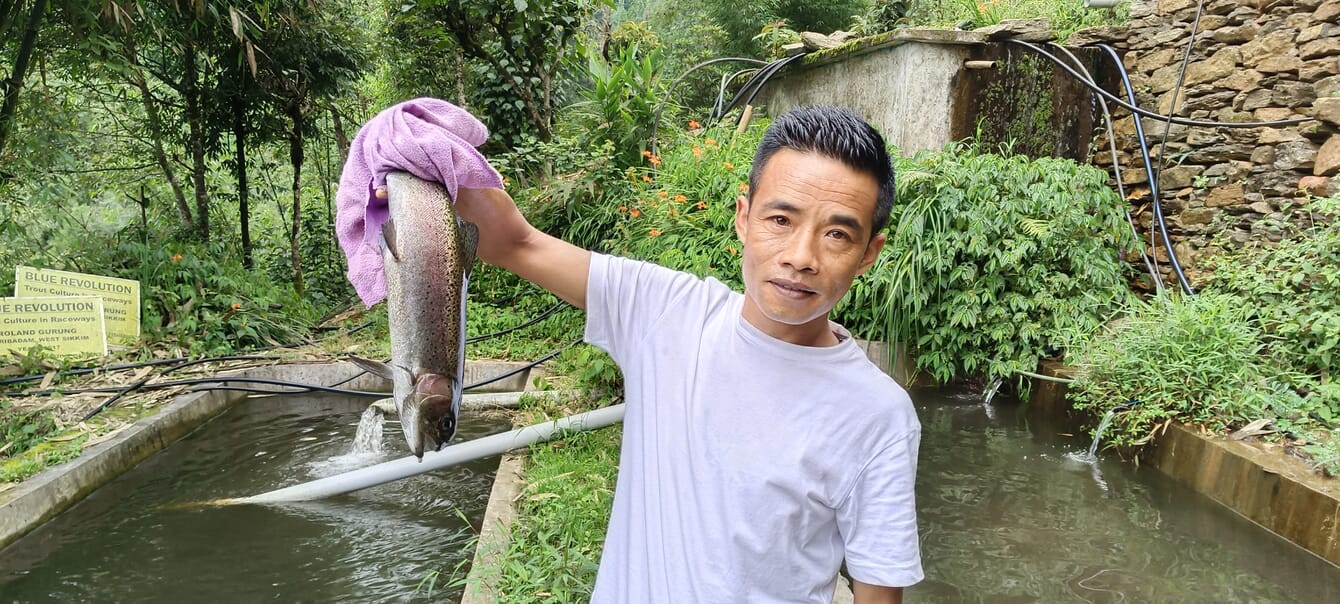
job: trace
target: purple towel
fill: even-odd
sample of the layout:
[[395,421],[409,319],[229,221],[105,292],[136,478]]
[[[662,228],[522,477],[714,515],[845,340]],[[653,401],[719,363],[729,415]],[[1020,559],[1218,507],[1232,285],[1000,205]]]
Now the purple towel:
[[379,234],[389,215],[387,200],[375,198],[375,189],[385,186],[386,173],[398,170],[407,171],[422,179],[442,183],[454,200],[459,188],[502,187],[501,177],[475,148],[488,138],[487,128],[467,111],[440,99],[421,98],[401,103],[383,111],[366,123],[355,138],[342,173],[337,195],[336,234],[348,261],[348,277],[362,301],[369,307],[386,298],[386,289]]

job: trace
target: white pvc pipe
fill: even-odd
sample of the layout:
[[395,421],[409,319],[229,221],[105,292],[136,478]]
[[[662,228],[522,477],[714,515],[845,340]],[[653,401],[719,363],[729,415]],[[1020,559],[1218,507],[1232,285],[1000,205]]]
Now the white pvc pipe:
[[625,405],[619,404],[449,446],[437,452],[426,452],[422,461],[412,456],[249,497],[216,501],[215,504],[260,504],[305,501],[343,494],[413,476],[473,460],[500,454],[513,449],[553,439],[567,432],[597,429],[623,421]]

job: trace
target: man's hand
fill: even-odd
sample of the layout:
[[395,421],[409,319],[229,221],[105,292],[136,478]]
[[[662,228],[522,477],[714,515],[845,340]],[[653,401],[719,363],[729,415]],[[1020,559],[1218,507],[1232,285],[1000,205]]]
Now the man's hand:
[[872,585],[853,580],[852,587],[854,604],[901,604],[903,600],[903,587],[889,587]]

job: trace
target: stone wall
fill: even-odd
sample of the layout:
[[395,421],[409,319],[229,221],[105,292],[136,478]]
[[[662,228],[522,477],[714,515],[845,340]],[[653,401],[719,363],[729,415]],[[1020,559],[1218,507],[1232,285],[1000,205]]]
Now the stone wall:
[[[1111,28],[1102,35],[1121,51],[1141,107],[1200,120],[1227,122],[1276,121],[1307,117],[1315,119],[1291,126],[1240,128],[1171,126],[1159,179],[1163,208],[1179,259],[1193,282],[1201,275],[1197,261],[1210,246],[1240,245],[1254,239],[1278,240],[1310,219],[1305,212],[1295,212],[1306,193],[1327,197],[1340,191],[1340,0],[1206,0],[1182,89],[1175,87],[1196,12],[1197,0],[1132,0],[1130,24],[1124,30]],[[1124,182],[1147,234],[1151,219],[1148,180],[1143,167],[1133,118],[1127,115],[1114,124]],[[1156,154],[1166,125],[1162,120],[1144,118],[1143,125],[1149,149]],[[1094,164],[1111,168],[1106,139],[1094,145]],[[1161,246],[1151,246],[1166,272],[1168,256]]]

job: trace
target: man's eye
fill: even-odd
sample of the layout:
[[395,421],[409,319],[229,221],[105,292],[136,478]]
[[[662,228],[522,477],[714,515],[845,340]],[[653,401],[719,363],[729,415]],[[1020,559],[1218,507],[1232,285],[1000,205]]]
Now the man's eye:
[[846,232],[839,230],[835,230],[830,232],[830,236],[840,240],[847,240],[851,238]]
[[779,226],[785,226],[789,224],[789,219],[784,216],[774,216],[768,219]]

